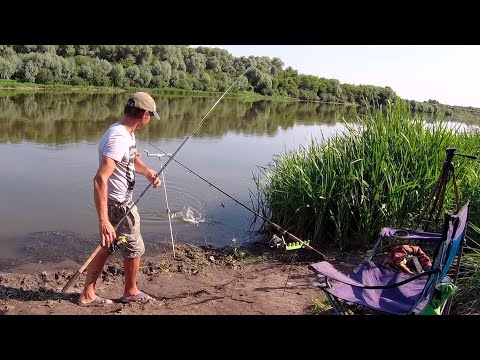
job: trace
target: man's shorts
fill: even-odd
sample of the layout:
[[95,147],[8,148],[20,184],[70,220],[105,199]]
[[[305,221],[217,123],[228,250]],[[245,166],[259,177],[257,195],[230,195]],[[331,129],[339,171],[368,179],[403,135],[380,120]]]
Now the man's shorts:
[[[140,217],[136,205],[135,205],[125,219],[121,223],[116,231],[117,237],[121,235],[125,236],[128,242],[120,248],[124,258],[133,258],[138,257],[144,254],[145,250],[144,242],[140,232]],[[123,204],[118,203],[108,198],[108,215],[111,223],[115,227],[120,220],[124,217],[131,205]]]

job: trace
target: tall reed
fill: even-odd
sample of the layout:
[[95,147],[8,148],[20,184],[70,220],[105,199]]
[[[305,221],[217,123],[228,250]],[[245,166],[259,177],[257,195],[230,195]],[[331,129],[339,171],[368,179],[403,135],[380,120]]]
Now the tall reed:
[[[456,147],[459,153],[479,154],[480,134],[461,132],[459,126],[454,126],[442,120],[430,123],[410,113],[406,102],[401,101],[380,110],[369,109],[366,115],[357,115],[357,123],[352,125],[344,121],[345,131],[328,139],[312,138],[308,146],[276,156],[270,164],[254,177],[257,185],[257,204],[262,212],[269,215],[273,221],[301,238],[311,240],[311,245],[319,247],[330,245],[343,249],[371,246],[382,226],[413,227],[431,189],[437,180],[446,154],[445,148]],[[480,200],[480,185],[478,173],[478,163],[464,158],[454,157],[461,201],[468,199],[473,201],[471,220],[478,218],[474,210],[476,200]],[[446,193],[445,210],[454,210],[453,188],[449,186]]]

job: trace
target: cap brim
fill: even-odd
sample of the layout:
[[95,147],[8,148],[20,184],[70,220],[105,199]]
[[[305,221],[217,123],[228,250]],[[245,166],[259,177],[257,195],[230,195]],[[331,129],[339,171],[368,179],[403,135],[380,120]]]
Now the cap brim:
[[153,113],[154,117],[158,120],[160,120],[160,117],[158,113],[154,111]]

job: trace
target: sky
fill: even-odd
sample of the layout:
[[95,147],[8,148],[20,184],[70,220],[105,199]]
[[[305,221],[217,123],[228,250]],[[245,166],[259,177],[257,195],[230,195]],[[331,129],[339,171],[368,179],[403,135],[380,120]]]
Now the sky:
[[255,55],[254,56],[280,57],[286,67],[290,66],[302,74],[313,75],[329,79],[334,78],[343,83],[358,85],[390,86],[398,96],[404,99],[420,101],[436,100],[443,104],[450,105],[480,107],[480,45],[192,45],[192,47],[205,46],[225,49],[236,57]]

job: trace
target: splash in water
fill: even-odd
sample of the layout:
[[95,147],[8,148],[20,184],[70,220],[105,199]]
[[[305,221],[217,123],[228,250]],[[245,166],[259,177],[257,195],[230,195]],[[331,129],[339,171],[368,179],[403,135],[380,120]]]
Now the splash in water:
[[199,223],[205,222],[205,220],[201,218],[201,214],[194,210],[189,207],[184,211],[180,211],[172,213],[172,218],[176,218],[181,219],[185,222],[196,225],[197,225],[198,227]]

